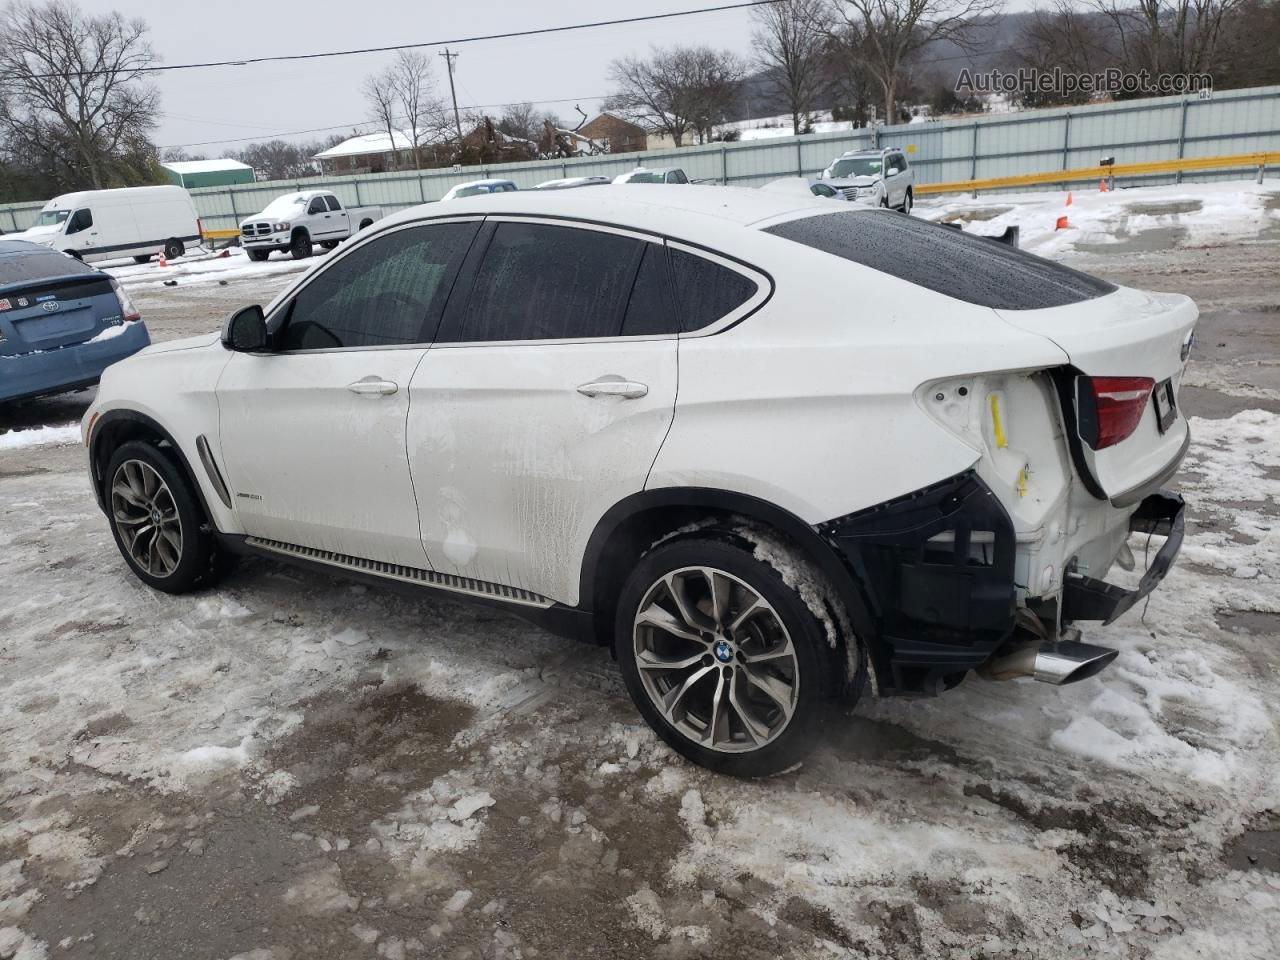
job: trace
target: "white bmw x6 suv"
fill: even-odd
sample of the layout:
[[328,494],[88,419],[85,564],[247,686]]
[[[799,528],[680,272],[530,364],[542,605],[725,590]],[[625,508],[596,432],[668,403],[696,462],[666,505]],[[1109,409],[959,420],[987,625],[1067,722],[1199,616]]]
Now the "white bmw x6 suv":
[[[1124,289],[1016,250],[894,213],[723,187],[665,191],[615,185],[601,191],[525,192],[474,198],[462,210],[423,205],[384,220],[299,279],[267,308],[248,307],[231,316],[222,333],[156,345],[108,370],[83,426],[94,488],[127,564],[148,585],[175,593],[213,584],[231,554],[249,553],[504,606],[556,631],[612,645],[637,708],[668,744],[693,761],[731,774],[758,775],[785,768],[818,738],[830,702],[855,699],[869,682],[879,695],[939,694],[973,670],[993,679],[1027,675],[1058,684],[1096,674],[1117,652],[1080,641],[1079,622],[1113,620],[1162,580],[1182,542],[1182,500],[1164,491],[1190,440],[1177,395],[1198,311],[1187,298]],[[1139,585],[1129,590],[1102,579],[1114,562],[1131,567],[1130,531],[1166,536]]]

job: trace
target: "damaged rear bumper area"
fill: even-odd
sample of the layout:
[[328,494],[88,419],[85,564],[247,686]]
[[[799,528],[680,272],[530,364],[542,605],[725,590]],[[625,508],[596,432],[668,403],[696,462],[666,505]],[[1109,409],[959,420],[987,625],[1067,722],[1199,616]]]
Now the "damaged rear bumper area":
[[1152,591],[1170,569],[1181,546],[1184,526],[1182,498],[1164,491],[1148,496],[1130,518],[1130,531],[1163,535],[1167,538],[1135,590],[1079,575],[1067,576],[1060,598],[1020,597],[1015,575],[1017,543],[1012,520],[996,496],[972,470],[906,496],[820,525],[817,530],[842,555],[866,595],[878,636],[868,644],[882,692],[888,695],[934,695],[959,683],[970,669],[996,680],[1028,675],[1058,685],[1095,675],[1116,657],[1116,651],[1081,642],[1073,621],[1098,620],[1109,624]]

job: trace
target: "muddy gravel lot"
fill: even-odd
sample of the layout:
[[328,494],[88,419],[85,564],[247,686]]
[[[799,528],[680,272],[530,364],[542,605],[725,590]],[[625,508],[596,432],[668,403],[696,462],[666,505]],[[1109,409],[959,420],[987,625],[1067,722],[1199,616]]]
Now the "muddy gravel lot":
[[[831,723],[825,745],[803,768],[764,782],[731,781],[685,764],[638,720],[607,651],[559,640],[500,612],[387,592],[261,561],[246,562],[218,591],[175,598],[150,591],[128,574],[89,492],[82,449],[71,443],[0,449],[0,959],[69,958],[300,960],[307,958],[889,958],[1274,957],[1280,954],[1280,530],[1280,234],[1265,229],[1246,241],[1197,245],[1173,232],[1152,243],[1075,251],[1066,260],[1119,282],[1194,296],[1203,313],[1184,402],[1196,439],[1177,482],[1192,510],[1183,555],[1162,589],[1106,632],[1121,657],[1099,678],[1067,687],[971,680],[938,700],[863,702]],[[287,263],[259,276],[238,272],[221,282],[136,285],[136,297],[156,340],[212,330],[234,306],[270,300],[294,274]],[[0,409],[0,430],[73,422],[89,400],[87,392]]]

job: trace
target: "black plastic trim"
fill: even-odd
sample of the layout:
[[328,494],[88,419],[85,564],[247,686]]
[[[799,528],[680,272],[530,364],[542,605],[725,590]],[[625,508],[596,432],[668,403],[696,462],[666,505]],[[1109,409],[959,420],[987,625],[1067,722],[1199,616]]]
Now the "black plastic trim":
[[111,424],[122,421],[138,423],[160,435],[173,451],[186,475],[191,482],[204,514],[212,522],[213,514],[210,510],[202,486],[196,479],[197,475],[188,461],[182,449],[169,432],[151,417],[133,410],[117,409],[106,412],[94,422],[89,440],[89,467],[91,481],[99,507],[105,514],[108,510],[104,499],[103,482],[104,478],[97,475],[100,443],[107,432],[103,429]]
[[1084,440],[1081,435],[1082,417],[1076,405],[1076,385],[1082,372],[1072,366],[1062,366],[1049,371],[1058,397],[1063,430],[1067,439],[1071,459],[1077,474],[1088,493],[1096,499],[1103,500],[1109,499],[1093,472],[1084,454]]
[[1149,594],[1166,576],[1181,549],[1185,530],[1185,504],[1181,496],[1164,490],[1147,496],[1130,518],[1130,532],[1166,535],[1166,539],[1136,589],[1130,590],[1096,579],[1069,573],[1063,586],[1062,616],[1064,623],[1079,620],[1102,621],[1104,625],[1111,623]]
[[[1012,520],[999,500],[972,470],[899,498],[819,525],[818,531],[832,540],[869,585],[885,670],[880,673],[883,690],[890,693],[923,695],[936,694],[954,683],[957,675],[982,663],[1014,633],[1017,596],[1014,572],[1016,538]],[[934,539],[950,532],[950,541]]]

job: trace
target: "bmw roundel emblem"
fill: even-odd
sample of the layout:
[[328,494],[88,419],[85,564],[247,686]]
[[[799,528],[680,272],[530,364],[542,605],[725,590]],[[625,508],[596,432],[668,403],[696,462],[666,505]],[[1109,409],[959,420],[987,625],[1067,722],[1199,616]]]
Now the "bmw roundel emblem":
[[41,306],[43,310],[50,312],[58,310],[60,308],[60,304],[57,300],[44,302]]
[[719,661],[723,663],[729,662],[733,656],[732,647],[727,641],[721,640],[714,645],[714,654]]

